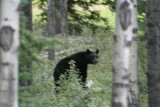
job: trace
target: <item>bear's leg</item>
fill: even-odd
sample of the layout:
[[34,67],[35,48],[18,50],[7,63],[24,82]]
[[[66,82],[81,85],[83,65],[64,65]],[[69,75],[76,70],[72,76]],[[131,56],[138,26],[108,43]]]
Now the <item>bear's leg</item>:
[[60,78],[60,75],[57,69],[57,72],[55,69],[54,76],[54,80],[55,88],[55,92],[58,93],[60,88],[60,80],[59,82]]
[[80,76],[80,83],[84,89],[85,87],[86,89],[85,85],[87,77],[87,73],[84,73],[80,74],[79,78]]
[[60,86],[59,79],[54,79],[55,88],[55,92],[58,93],[60,89]]

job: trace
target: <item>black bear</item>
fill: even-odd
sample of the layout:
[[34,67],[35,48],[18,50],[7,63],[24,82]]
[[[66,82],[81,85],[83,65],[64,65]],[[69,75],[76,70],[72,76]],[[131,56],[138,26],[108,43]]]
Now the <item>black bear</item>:
[[96,64],[98,61],[98,55],[99,51],[98,49],[94,52],[93,52],[88,49],[85,51],[79,52],[70,56],[67,57],[59,61],[54,70],[54,75],[53,73],[55,85],[56,90],[58,90],[57,86],[58,88],[60,85],[58,81],[60,80],[60,77],[61,75],[66,73],[70,66],[69,62],[72,60],[75,62],[75,66],[77,70],[78,68],[78,74],[77,72],[79,79],[80,77],[80,82],[83,86],[84,88],[85,86],[85,84],[87,76],[87,65],[90,64]]

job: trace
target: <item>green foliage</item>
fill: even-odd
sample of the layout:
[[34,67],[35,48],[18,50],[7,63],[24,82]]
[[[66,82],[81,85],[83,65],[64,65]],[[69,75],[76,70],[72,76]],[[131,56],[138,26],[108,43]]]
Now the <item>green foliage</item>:
[[138,3],[138,8],[137,6],[138,12],[138,17],[139,29],[143,31],[144,31],[145,23],[144,24],[146,14],[145,11],[145,4],[146,0],[139,0]]
[[[77,79],[75,72],[75,68],[73,63],[71,63],[71,71],[73,71],[69,79],[64,82],[61,88],[62,90],[59,94],[55,94],[54,89],[53,74],[53,70],[56,64],[61,58],[69,55],[73,53],[72,51],[67,52],[61,56],[57,55],[55,61],[49,61],[45,58],[41,56],[40,58],[43,62],[39,64],[37,62],[33,62],[33,69],[32,67],[33,75],[33,85],[29,87],[20,87],[19,92],[19,96],[20,107],[54,107],[52,106],[59,107],[86,107],[84,106],[91,107],[109,107],[111,106],[110,101],[111,103],[112,85],[112,66],[113,44],[113,36],[112,38],[113,33],[102,29],[98,29],[94,32],[96,33],[91,33],[87,34],[87,28],[84,28],[85,33],[82,33],[82,35],[87,35],[89,36],[76,37],[78,38],[82,38],[69,43],[68,44],[69,40],[64,37],[56,38],[62,42],[62,43],[59,44],[56,51],[58,51],[70,48],[72,46],[78,48],[78,51],[81,50],[88,48],[94,49],[98,47],[100,50],[100,54],[99,63],[96,65],[90,65],[88,71],[88,80],[92,80],[94,83],[92,88],[87,90],[82,89]],[[140,35],[139,40],[139,46],[138,50],[139,56],[139,75],[140,81],[141,103],[140,103],[142,107],[147,107],[147,90],[145,70],[146,70],[146,59],[145,61],[146,55],[144,37]],[[36,55],[39,57],[40,53]],[[81,40],[83,41],[78,41]]]
[[[19,62],[20,60],[19,67],[19,80],[23,80],[30,79],[32,78],[32,74],[34,71],[30,68],[27,67],[27,64],[30,63],[35,62],[41,64],[39,63],[43,63],[43,62],[40,57],[42,57],[41,55],[41,51],[42,53],[44,49],[49,49],[47,48],[54,49],[56,43],[58,47],[58,44],[60,44],[60,40],[59,42],[56,38],[49,38],[42,35],[40,31],[35,33],[32,33],[32,32],[25,29],[24,30],[23,24],[20,30],[21,34],[20,38],[21,46],[20,51],[20,55]],[[31,72],[25,72],[29,70]]]
[[79,91],[76,89],[82,90],[82,88],[79,83],[78,74],[77,76],[78,69],[76,69],[75,63],[73,60],[69,62],[70,66],[68,70],[66,71],[70,74],[65,73],[67,74],[61,75],[60,83],[61,83],[60,93],[66,93],[66,94],[70,92],[72,92]]
[[[115,4],[113,0],[87,0],[89,1],[83,0],[68,0],[68,17],[69,29],[69,33],[71,33],[75,31],[79,33],[82,31],[81,27],[79,26],[84,26],[84,25],[93,30],[93,31],[99,27],[109,29],[111,29],[109,25],[108,19],[101,14],[102,11],[106,11],[108,8],[110,11],[113,6],[114,8],[114,4]],[[38,14],[35,18],[34,16],[34,20],[38,27],[39,26],[45,26],[47,21],[47,1],[43,0],[37,1],[39,0],[34,0],[33,3],[36,8]],[[59,26],[60,22],[60,2],[61,1],[57,0],[55,2],[55,7],[56,19],[57,25],[55,26]],[[56,32],[58,30],[57,28]],[[97,24],[98,23],[100,24]]]
[[32,3],[35,9],[37,9],[37,11],[35,11],[36,15],[36,17],[33,12],[33,17],[34,15],[33,19],[36,29],[38,26],[38,28],[41,27],[46,27],[47,19],[47,1],[45,0],[33,0]]
[[145,4],[146,0],[138,0],[138,4],[137,2],[138,8],[137,6],[138,10],[138,12],[141,16],[144,12],[145,14]]
[[139,106],[143,107],[147,107],[148,105],[147,106],[148,102],[148,93],[147,95],[148,90],[146,89],[148,89],[147,84],[147,77],[146,72],[147,68],[146,70],[147,66],[145,65],[147,64],[146,60],[147,62],[146,57],[146,51],[145,44],[146,46],[145,41],[144,34],[140,34],[138,44],[139,45],[138,49],[139,63],[139,68],[138,66],[139,73],[139,77],[140,81],[139,85],[141,95],[140,93],[140,101],[141,103],[140,102],[141,105]]
[[[81,32],[82,30],[80,26],[79,28],[79,25],[84,26],[84,25],[94,31],[96,29],[101,27],[102,28],[110,29],[109,23],[107,17],[103,17],[101,13],[102,11],[106,11],[107,10],[107,6],[111,7],[111,2],[114,3],[112,0],[105,0],[107,1],[101,0],[102,1],[98,0],[93,0],[95,1],[90,0],[86,1],[87,0],[78,0],[80,1],[74,0],[69,0],[68,3],[68,7],[69,21],[70,25],[71,25],[69,30],[71,31],[69,32],[74,32],[71,30],[76,30],[77,32]],[[102,23],[98,25],[97,23]],[[106,9],[103,9],[104,8]]]
[[[33,76],[33,85],[29,87],[20,87],[19,90],[19,97],[20,107],[54,107],[52,106],[59,107],[83,107],[87,106],[92,107],[108,107],[110,106],[112,79],[111,64],[113,43],[112,36],[105,31],[106,33],[101,33],[103,32],[99,30],[98,31],[92,39],[89,37],[91,36],[83,37],[80,38],[85,39],[84,44],[82,41],[81,43],[82,47],[77,50],[78,51],[83,49],[84,50],[87,48],[96,49],[94,48],[99,47],[100,51],[100,57],[98,65],[90,65],[88,70],[88,80],[92,80],[94,83],[92,88],[87,90],[82,89],[82,88],[77,79],[75,72],[75,68],[73,62],[70,64],[72,65],[70,70],[73,72],[70,76],[70,78],[64,82],[62,86],[62,90],[59,94],[55,94],[54,91],[53,74],[53,70],[56,64],[62,57],[63,56],[56,56],[56,60],[54,61],[49,61],[45,58],[40,57],[42,61],[43,59],[43,63],[38,64],[37,62],[33,62],[33,68],[32,66]],[[73,41],[70,45],[73,43],[75,47],[79,47],[79,42],[75,41],[75,44]],[[100,38],[96,34],[102,35],[106,34],[105,35],[106,38]],[[73,52],[65,52],[67,56]],[[61,41],[65,41],[67,39],[65,39]],[[62,47],[59,49],[63,49]],[[63,42],[66,43],[68,42]]]
[[21,4],[24,5],[28,3],[28,0],[21,0]]
[[[104,17],[105,12],[99,13],[94,12],[82,14],[82,12],[78,13],[81,18],[85,17],[84,25],[80,25],[77,19],[72,20],[71,16],[69,20],[73,25],[73,29],[75,24],[78,31],[80,29],[81,33],[75,31],[75,35],[77,35],[80,37],[68,36],[70,37],[65,37],[58,35],[53,39],[45,37],[43,31],[45,27],[46,22],[42,24],[38,24],[44,21],[38,20],[34,28],[34,32],[32,33],[24,29],[21,29],[21,41],[20,64],[20,71],[24,71],[26,70],[25,66],[26,62],[32,60],[33,62],[32,68],[31,70],[33,75],[25,73],[20,73],[20,79],[29,78],[33,76],[33,82],[32,86],[28,87],[19,87],[19,101],[20,107],[110,107],[111,98],[112,90],[112,57],[114,48],[113,38],[112,35],[114,34],[107,29],[103,27],[98,27],[93,30],[89,18],[99,18],[99,16]],[[94,49],[99,47],[100,53],[99,63],[96,65],[90,65],[88,71],[88,80],[92,80],[94,83],[92,88],[87,90],[82,89],[74,73],[72,73],[71,77],[63,83],[62,90],[59,94],[54,94],[53,70],[56,64],[60,59],[73,53],[76,51],[84,50],[88,48]],[[139,40],[139,46],[138,50],[139,58],[139,71],[141,99],[141,107],[147,107],[148,98],[147,97],[147,87],[146,72],[145,74],[146,68],[146,57],[145,42],[144,38],[141,33]],[[114,10],[114,0],[69,0],[69,2],[74,2],[75,4],[79,2],[84,2],[80,4],[85,10],[89,5],[90,1],[92,5],[98,3],[102,4],[107,3],[108,6]],[[67,49],[73,48],[73,50],[64,52],[63,54],[57,54],[55,61],[50,61],[44,56],[48,47],[50,48],[54,48],[56,53],[60,52]],[[42,6],[42,12],[46,12],[46,0],[34,0],[34,5],[38,3],[38,5]],[[114,23],[114,17],[112,16],[110,17],[111,14],[107,13],[107,15],[110,19],[109,21]],[[140,28],[143,33],[144,21],[142,18],[140,25]],[[75,71],[74,64],[70,67],[73,72]],[[98,16],[90,17],[91,13]],[[96,23],[100,21],[102,19],[97,19]],[[83,15],[87,14],[87,16],[83,16]],[[143,18],[145,16],[139,16]],[[82,20],[79,18],[80,22]],[[46,20],[45,18],[42,20]]]

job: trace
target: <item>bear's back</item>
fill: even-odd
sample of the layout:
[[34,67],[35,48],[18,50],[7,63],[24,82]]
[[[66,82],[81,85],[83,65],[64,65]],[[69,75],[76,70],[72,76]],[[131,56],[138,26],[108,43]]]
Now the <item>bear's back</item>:
[[57,64],[55,68],[55,73],[57,69],[58,71],[62,72],[61,73],[66,70],[69,69],[70,64],[68,63],[72,60],[76,63],[74,64],[78,66],[80,64],[85,64],[85,52],[80,52],[75,54],[74,54],[70,56],[64,58],[60,60]]

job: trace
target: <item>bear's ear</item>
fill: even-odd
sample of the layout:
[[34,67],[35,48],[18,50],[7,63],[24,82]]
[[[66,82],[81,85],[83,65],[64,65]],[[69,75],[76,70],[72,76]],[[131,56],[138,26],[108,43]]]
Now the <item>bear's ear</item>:
[[97,49],[96,51],[97,55],[99,53],[99,49]]
[[92,52],[88,49],[86,50],[87,54],[90,54]]

